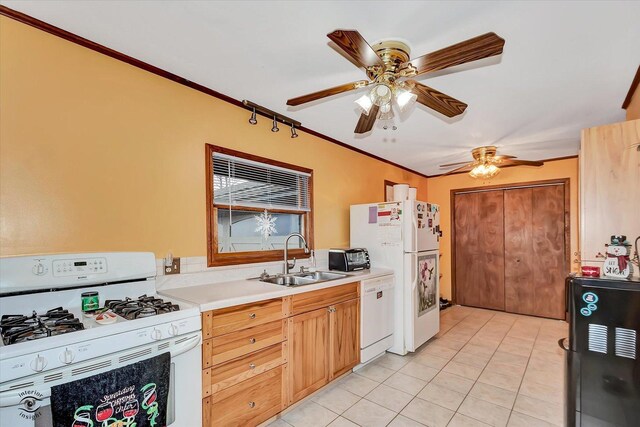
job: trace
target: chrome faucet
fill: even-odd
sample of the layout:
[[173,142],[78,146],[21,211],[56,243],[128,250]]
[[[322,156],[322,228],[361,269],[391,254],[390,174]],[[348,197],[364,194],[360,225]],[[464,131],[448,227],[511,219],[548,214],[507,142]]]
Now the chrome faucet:
[[302,241],[304,245],[304,250],[305,254],[309,254],[309,249],[306,240],[302,234],[298,233],[289,234],[285,240],[284,251],[284,264],[283,268],[284,274],[289,274],[290,269],[294,268],[296,261],[295,256],[292,263],[289,263],[288,256],[288,243],[290,239],[295,236],[299,237]]

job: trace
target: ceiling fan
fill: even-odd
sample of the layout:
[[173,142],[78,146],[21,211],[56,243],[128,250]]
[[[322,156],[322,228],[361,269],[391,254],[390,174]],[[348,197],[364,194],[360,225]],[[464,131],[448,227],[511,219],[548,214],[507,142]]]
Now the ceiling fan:
[[496,155],[497,151],[497,146],[483,146],[475,148],[471,151],[474,160],[471,162],[460,162],[440,165],[441,168],[446,168],[454,166],[463,165],[445,173],[442,175],[447,175],[460,172],[469,171],[469,175],[474,178],[483,178],[485,179],[492,178],[500,172],[500,167],[521,165],[532,166],[542,166],[543,162],[538,161],[516,160],[516,156],[504,155]]
[[501,54],[505,41],[494,33],[490,32],[410,60],[410,49],[406,43],[395,40],[383,41],[372,46],[355,30],[337,30],[326,35],[359,66],[364,68],[369,79],[349,83],[287,100],[287,105],[294,106],[363,87],[372,86],[370,90],[356,101],[362,111],[354,133],[361,134],[370,131],[377,119],[386,120],[393,118],[392,101],[394,100],[402,112],[412,102],[416,101],[448,117],[453,117],[465,112],[467,104],[409,78],[426,73],[438,71],[454,66]]

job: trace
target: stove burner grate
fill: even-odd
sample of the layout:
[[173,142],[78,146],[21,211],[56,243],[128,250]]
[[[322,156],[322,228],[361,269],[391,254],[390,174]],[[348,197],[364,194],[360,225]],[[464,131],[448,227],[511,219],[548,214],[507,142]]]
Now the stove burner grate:
[[31,316],[23,315],[3,315],[0,319],[0,334],[5,345],[29,341],[41,338],[63,334],[84,329],[83,323],[67,310],[58,307],[41,314],[37,314],[34,310]]
[[151,296],[143,295],[136,299],[126,298],[123,300],[109,300],[105,301],[105,306],[117,314],[129,320],[154,316],[175,311],[179,311],[179,305],[163,301],[165,300]]

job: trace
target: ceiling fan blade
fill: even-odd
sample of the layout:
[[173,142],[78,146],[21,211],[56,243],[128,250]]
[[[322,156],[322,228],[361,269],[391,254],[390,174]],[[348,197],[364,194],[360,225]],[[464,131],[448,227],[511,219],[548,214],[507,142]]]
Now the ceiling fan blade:
[[458,168],[454,169],[442,174],[441,176],[448,175],[455,173],[467,171],[470,171],[477,164],[474,162],[470,162]]
[[502,53],[505,40],[495,34],[495,33],[491,32],[467,40],[442,49],[411,60],[401,65],[400,69],[406,68],[410,65],[416,68],[418,74],[440,70],[454,66],[497,55]]
[[494,159],[499,160],[513,159],[517,158],[516,156],[506,155],[497,155],[493,157]]
[[379,107],[378,105],[374,104],[371,109],[368,115],[362,113],[357,123],[354,133],[358,134],[362,134],[367,132],[371,130],[377,118]]
[[361,80],[359,81],[353,82],[330,88],[309,94],[287,100],[287,105],[294,106],[310,102],[315,100],[334,95],[367,86],[369,82],[365,80]]
[[506,166],[515,166],[519,165],[532,166],[542,166],[543,162],[538,161],[516,160],[506,160],[501,162],[500,161],[497,165],[501,167]]
[[376,65],[384,66],[384,64],[380,58],[358,31],[354,30],[336,30],[326,36],[330,38],[330,39],[358,64],[365,68]]
[[415,81],[407,81],[414,87],[410,90],[417,95],[417,102],[422,104],[448,117],[453,117],[463,113],[468,105],[434,89]]
[[447,164],[439,165],[440,168],[444,168],[459,165],[464,164],[468,164],[468,161],[462,161],[464,162],[459,162]]

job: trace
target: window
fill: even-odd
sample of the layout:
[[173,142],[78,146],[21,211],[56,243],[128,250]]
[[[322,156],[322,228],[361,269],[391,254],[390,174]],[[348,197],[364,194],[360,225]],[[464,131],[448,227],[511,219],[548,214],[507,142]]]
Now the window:
[[[207,165],[208,264],[211,266],[282,260],[285,240],[290,233],[301,233],[307,241],[309,248],[313,248],[312,203],[312,170],[211,145],[206,145]],[[289,241],[290,257],[306,258],[301,239],[293,238]]]

